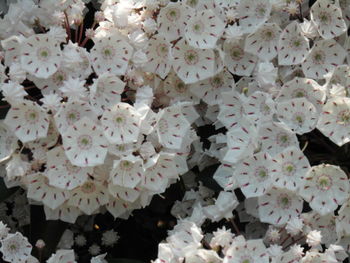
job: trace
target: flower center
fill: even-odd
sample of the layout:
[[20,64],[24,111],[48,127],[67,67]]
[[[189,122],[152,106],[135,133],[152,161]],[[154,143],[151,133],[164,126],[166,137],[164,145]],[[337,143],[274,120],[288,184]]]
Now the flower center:
[[244,51],[239,47],[232,47],[230,53],[230,55],[232,59],[237,61],[242,59],[244,54]]
[[157,51],[156,49],[158,55],[161,57],[167,57],[168,53],[168,48],[166,44],[161,44],[157,47]]
[[126,171],[130,171],[133,167],[133,163],[129,161],[125,160],[123,161],[121,161],[120,164],[121,169],[125,170]]
[[268,175],[268,170],[264,167],[258,167],[255,171],[255,175],[258,180],[259,181],[263,181],[267,179]]
[[291,201],[290,197],[286,194],[281,194],[278,199],[277,201],[280,207],[284,209],[289,209],[291,205]]
[[199,57],[196,51],[192,50],[187,50],[189,51],[186,51],[184,58],[186,63],[189,65],[194,65],[198,63],[199,59]]
[[218,88],[222,86],[223,86],[224,82],[222,78],[218,76],[211,78],[210,82],[211,84],[214,88]]
[[327,175],[322,175],[317,178],[317,187],[319,190],[326,191],[330,189],[332,185],[332,179]]
[[114,50],[112,46],[105,46],[102,50],[102,57],[105,59],[109,60],[113,58],[115,54]]
[[204,29],[204,25],[202,21],[197,21],[193,24],[192,29],[195,34],[199,34],[198,35],[203,33]]
[[290,176],[294,174],[295,172],[295,166],[291,163],[285,163],[283,166],[283,173],[288,176]]
[[176,8],[171,8],[171,10],[170,8],[166,14],[167,19],[173,22],[174,21],[178,20],[180,16],[180,11]]
[[80,119],[80,115],[78,111],[74,110],[69,111],[66,115],[66,120],[69,125],[72,125],[73,124]]
[[338,113],[337,120],[337,124],[343,125],[345,126],[350,124],[350,110],[346,109],[346,110],[341,111]]
[[49,58],[51,53],[49,49],[46,47],[42,47],[38,49],[37,54],[38,59],[42,61],[47,61]]
[[38,122],[39,120],[39,115],[36,111],[32,110],[28,110],[25,115],[25,117],[26,121],[30,124],[34,124]]
[[316,51],[312,57],[312,60],[314,64],[319,65],[324,63],[325,59],[325,57],[326,57],[324,52],[320,50],[318,51]]
[[94,183],[90,182],[85,182],[87,183],[84,183],[81,187],[82,192],[88,194],[89,194],[93,193],[96,189],[96,187]]
[[87,150],[91,148],[92,146],[92,140],[91,136],[87,135],[82,135],[78,137],[78,143],[77,143],[79,148],[83,150]]
[[293,119],[294,123],[299,126],[302,126],[305,120],[305,115],[303,113],[299,112],[298,112],[294,114]]
[[289,145],[289,139],[290,141],[288,134],[287,134],[283,132],[282,132],[278,134],[276,140],[277,138],[277,144],[282,145],[280,146],[285,147]]
[[324,12],[320,12],[319,17],[320,22],[325,25],[330,24],[332,20],[332,19],[329,13],[322,11]]

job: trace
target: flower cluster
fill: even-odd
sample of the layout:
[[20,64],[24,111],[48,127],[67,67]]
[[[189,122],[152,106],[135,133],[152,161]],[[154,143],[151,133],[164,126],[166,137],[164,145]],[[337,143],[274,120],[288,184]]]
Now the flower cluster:
[[[43,203],[47,219],[57,219],[74,223],[80,214],[92,215],[107,210],[115,217],[127,218],[133,210],[147,206],[154,195],[163,193],[169,185],[176,182],[182,175],[192,177],[190,169],[198,166],[199,172],[211,164],[220,163],[213,177],[223,189],[214,200],[212,191],[200,185],[198,191],[188,190],[182,202],[178,201],[171,211],[174,215],[184,218],[169,234],[166,245],[161,243],[157,262],[241,262],[340,262],[345,258],[344,251],[350,252],[350,229],[349,225],[350,187],[348,175],[339,165],[310,162],[304,152],[308,145],[300,147],[298,138],[316,130],[340,147],[350,141],[350,97],[349,39],[347,32],[350,21],[349,1],[316,0],[312,1],[294,0],[244,0],[236,1],[214,0],[100,0],[93,26],[84,30],[84,15],[87,7],[82,0],[52,1],[19,0],[16,4],[12,4],[0,24],[1,53],[0,74],[0,90],[9,107],[6,117],[0,124],[0,158],[6,165],[5,183],[10,186],[22,185],[32,203]],[[200,227],[207,219],[216,223],[224,218],[231,220],[235,227],[232,210],[237,210],[241,221],[247,223],[246,236],[234,236],[229,230],[220,229],[205,240]],[[213,125],[217,132],[206,140],[210,146],[205,148],[197,127]],[[118,237],[112,232],[104,236],[103,241],[106,246]],[[305,254],[299,244],[308,244],[310,250]],[[97,246],[89,248],[91,254],[99,254]],[[242,193],[244,202],[239,202],[236,193]]]

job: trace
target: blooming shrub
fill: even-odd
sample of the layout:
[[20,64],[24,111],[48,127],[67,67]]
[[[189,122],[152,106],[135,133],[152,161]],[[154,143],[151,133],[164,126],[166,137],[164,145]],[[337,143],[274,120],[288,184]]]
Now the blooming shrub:
[[[47,256],[49,262],[76,262],[73,248],[88,246],[87,251],[94,257],[91,262],[103,262],[105,254],[99,255],[115,245],[119,239],[118,233],[111,227],[103,233],[100,244],[88,240],[83,232],[74,228],[85,215],[93,217],[107,211],[115,218],[128,219],[136,209],[145,209],[156,196],[161,196],[172,185],[181,184],[184,198],[172,205],[171,214],[179,220],[164,242],[159,244],[158,257],[154,262],[241,262],[342,262],[350,252],[348,214],[350,188],[347,168],[350,115],[349,88],[349,39],[347,32],[350,19],[350,1],[316,0],[239,0],[235,1],[215,0],[102,0],[94,1],[72,0],[20,0],[7,6],[0,24],[0,88],[6,113],[0,124],[0,156],[4,170],[2,176],[7,188],[22,187],[30,205],[43,205],[46,220],[58,220],[73,224],[63,234],[56,253]],[[1,250],[5,262],[44,262],[40,251],[45,247],[45,241],[37,243],[38,260],[31,255],[32,244],[19,232],[11,235],[3,224],[0,228]],[[315,145],[329,149],[334,156],[323,155],[314,150]],[[93,25],[86,23],[93,15]]]

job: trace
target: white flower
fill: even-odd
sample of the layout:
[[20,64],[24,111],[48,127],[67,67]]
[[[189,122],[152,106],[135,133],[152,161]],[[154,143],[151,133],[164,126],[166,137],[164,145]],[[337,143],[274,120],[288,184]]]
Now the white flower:
[[276,100],[277,102],[282,101],[286,101],[295,98],[305,98],[309,101],[320,111],[322,106],[326,99],[326,94],[325,89],[312,79],[296,77],[284,84],[281,89],[277,96]]
[[113,183],[114,184],[129,188],[134,188],[142,180],[144,171],[142,158],[130,155],[114,161],[113,168],[110,173],[111,178]]
[[346,97],[336,97],[328,100],[326,104],[323,106],[321,115],[317,124],[317,128],[326,136],[332,141],[339,146],[341,146],[350,141],[350,133],[349,129],[350,121],[350,99]]
[[194,48],[187,43],[188,42],[183,39],[177,43],[173,49],[173,53],[174,59],[173,64],[173,68],[179,77],[179,78],[183,80],[185,84],[190,84],[213,76],[216,74],[215,65],[215,52],[211,49],[200,49]]
[[82,213],[79,209],[73,206],[68,206],[66,201],[65,203],[60,206],[54,210],[44,205],[44,209],[47,221],[48,220],[59,220],[73,224],[74,224],[79,215],[83,214]]
[[290,146],[299,146],[298,140],[296,136],[287,126],[282,123],[272,122],[268,122],[261,125],[258,132],[259,137],[259,141],[262,151],[266,151],[273,157],[277,154],[281,152],[286,148]]
[[248,118],[253,121],[254,124],[265,123],[266,121],[270,121],[272,120],[272,116],[276,113],[275,110],[275,103],[272,99],[272,96],[268,93],[259,91],[256,91],[248,97],[247,101],[243,105]]
[[60,66],[62,58],[61,57],[61,50],[57,41],[51,36],[47,34],[35,34],[24,40],[21,44],[21,54],[20,59],[22,68],[31,74],[37,77],[46,79],[52,75],[57,71]]
[[242,39],[234,39],[230,40],[230,39],[226,40],[223,45],[223,49],[225,53],[224,63],[228,70],[233,74],[241,76],[250,76],[255,66],[258,59],[255,55],[248,53],[244,51],[245,39],[241,38]]
[[68,191],[63,190],[49,185],[47,177],[43,173],[33,174],[28,176],[28,188],[27,197],[37,201],[41,202],[46,205],[52,209],[55,209],[64,203],[68,199],[70,195]]
[[78,101],[87,97],[87,91],[84,85],[85,85],[85,80],[81,80],[77,78],[75,78],[69,77],[67,80],[63,81],[63,84],[61,88],[58,89],[64,94],[64,96],[68,97],[70,101]]
[[96,116],[93,111],[91,107],[87,102],[77,101],[70,101],[67,103],[63,103],[57,112],[54,116],[55,123],[58,130],[61,134],[64,134],[67,130],[68,128],[73,126],[76,122],[80,121],[83,117],[87,117],[92,119],[92,120],[96,119]]
[[51,150],[47,152],[47,168],[46,172],[49,180],[50,185],[63,189],[71,190],[81,185],[88,179],[89,175],[93,175],[93,168],[89,167],[81,167],[73,165],[71,163],[67,158],[64,151],[63,147],[56,147]]
[[278,119],[289,127],[293,131],[300,135],[311,131],[315,128],[318,120],[318,113],[314,105],[310,102],[304,98],[296,98],[283,102],[279,102],[276,107],[277,115]]
[[325,164],[320,165],[312,167],[303,179],[299,192],[299,193],[309,204],[311,208],[318,212],[321,216],[331,212],[335,210],[338,206],[343,204],[349,196],[349,181],[345,172],[341,170],[338,166],[329,165]]
[[182,36],[186,27],[186,25],[194,10],[185,4],[180,2],[175,3],[171,2],[165,7],[161,8],[157,20],[158,26],[158,30],[159,34],[166,38],[168,41],[172,41]]
[[280,188],[273,187],[263,195],[258,198],[258,202],[259,208],[258,207],[260,221],[280,226],[288,222],[291,218],[299,216],[302,210],[303,206],[303,201],[301,197],[294,192]]
[[278,164],[277,171],[273,184],[278,187],[285,188],[292,191],[296,191],[300,186],[304,177],[309,170],[310,169],[310,165],[306,157],[300,149],[294,146],[292,146],[287,148],[280,153],[275,156],[274,159]]
[[68,199],[68,204],[72,206],[77,207],[86,214],[90,215],[96,211],[99,207],[108,203],[109,199],[106,186],[101,183],[97,181],[88,180],[82,185],[75,189],[71,191],[71,196],[69,200]]
[[2,240],[7,237],[10,229],[8,228],[6,224],[4,224],[1,220],[0,223],[0,240]]
[[56,113],[59,108],[60,107],[62,98],[57,94],[53,93],[48,93],[50,94],[43,95],[43,98],[39,100],[43,103],[42,108],[46,110],[47,111],[51,111],[52,113]]
[[48,116],[44,110],[40,106],[34,102],[30,101],[23,101],[12,106],[6,116],[4,122],[17,137],[24,143],[30,141],[40,138],[46,137],[48,130],[49,124],[49,120]]
[[340,35],[347,31],[347,27],[345,22],[342,16],[342,9],[337,5],[333,4],[329,1],[325,0],[319,0],[315,3],[314,3],[310,10],[310,14],[311,20],[316,26],[319,33],[324,39],[331,39]]
[[316,42],[312,48],[309,54],[305,60],[302,64],[302,69],[306,77],[316,79],[321,79],[325,78],[326,74],[332,71],[336,67],[341,64],[342,64],[347,54],[343,47],[338,44],[335,40],[331,39],[329,40],[321,40]]
[[112,229],[107,231],[105,231],[102,235],[102,239],[101,237],[102,243],[102,245],[111,247],[115,245],[115,243],[119,240],[119,236],[117,232],[116,232]]
[[[178,178],[178,172],[175,163],[174,158],[175,158],[174,154],[166,153],[162,152],[151,159],[154,159],[149,161],[150,163],[146,170],[144,174],[143,181],[143,187],[150,190],[159,193],[163,193],[168,186],[170,180]],[[152,162],[154,163],[152,166]]]
[[23,155],[22,157],[20,154],[14,153],[16,154],[13,154],[11,159],[10,161],[6,163],[6,173],[7,179],[11,180],[15,178],[16,177],[21,176],[21,177],[25,175],[29,170],[30,172],[30,164],[28,161],[22,160]]
[[21,83],[26,79],[27,75],[26,71],[22,69],[20,63],[13,63],[10,67],[9,69],[9,73],[8,74],[11,80],[16,82]]
[[21,233],[17,232],[14,234],[8,234],[7,237],[2,240],[1,241],[1,246],[0,251],[1,251],[3,255],[2,257],[5,261],[10,262],[22,262],[29,258],[32,249],[32,245],[28,242],[27,238],[22,235]]
[[196,48],[205,49],[214,48],[218,39],[220,38],[225,28],[225,24],[215,14],[212,10],[208,9],[209,10],[204,10],[198,11],[186,22],[187,26],[186,26],[184,35],[189,44],[190,45]]
[[137,140],[140,132],[140,124],[141,120],[140,115],[135,109],[134,107],[126,103],[121,102],[110,108],[106,109],[102,116],[101,121],[102,126],[106,137],[110,143],[115,144],[124,144],[138,141]]
[[316,230],[314,230],[310,231],[307,235],[307,237],[306,241],[309,246],[314,247],[318,246],[321,242],[322,237],[321,232]]
[[148,61],[143,67],[145,71],[152,72],[158,74],[163,80],[167,76],[171,68],[173,58],[171,52],[171,47],[169,42],[163,36],[159,35],[156,35],[149,39],[145,52],[146,56],[147,54]]
[[104,253],[104,254],[99,255],[95,257],[93,257],[91,258],[91,262],[89,263],[106,263],[108,262],[104,259],[107,254],[108,253]]
[[277,54],[277,45],[279,37],[282,31],[278,25],[274,23],[264,23],[258,30],[251,34],[246,37],[245,44],[245,51],[253,54],[259,57],[261,60],[268,61],[272,60]]
[[274,179],[276,171],[276,165],[273,161],[270,155],[266,153],[260,152],[237,163],[234,175],[237,179],[239,185],[243,193],[247,198],[252,197],[257,197],[262,195],[272,187],[272,183]]
[[[306,229],[310,229],[317,230],[321,231],[322,239],[322,243],[326,245],[327,247],[332,244],[336,243],[338,239],[338,235],[341,234],[338,230],[338,222],[340,222],[336,220],[339,218],[332,213],[330,213],[325,215],[321,215],[318,213],[314,211],[310,211],[310,212],[302,214],[301,218],[302,217],[305,224],[307,226]],[[341,220],[340,217],[339,220]]]
[[280,36],[278,44],[278,61],[279,65],[295,65],[303,62],[307,56],[309,52],[309,41],[302,33],[301,27],[297,21],[293,21],[284,29]]
[[228,249],[223,260],[223,263],[241,263],[250,262],[269,263],[269,256],[266,252],[266,247],[261,239],[249,240],[245,240],[244,236],[237,236],[233,241],[232,245]]
[[230,129],[239,124],[245,115],[243,104],[243,97],[237,92],[233,90],[234,91],[224,92],[222,94],[223,100],[221,104],[219,105],[220,109],[220,111],[217,117],[218,120],[223,124],[224,124],[227,129]]
[[95,44],[91,51],[91,57],[92,65],[94,69],[97,74],[102,74],[108,71],[109,72],[117,75],[121,75],[125,74],[130,59],[133,53],[133,49],[122,35],[115,31],[114,30],[113,34],[100,38],[95,37],[94,40]]
[[3,100],[5,100],[9,103],[12,104],[21,103],[24,99],[24,97],[28,95],[25,91],[23,86],[16,82],[8,81],[10,82],[1,84],[1,91],[4,98]]
[[197,82],[190,86],[190,91],[209,105],[221,104],[222,100],[222,92],[228,92],[232,90],[235,86],[235,82],[233,77],[227,70],[223,70],[223,71],[216,75],[210,78]]
[[263,24],[268,20],[272,7],[271,1],[267,0],[241,0],[237,8],[237,12],[239,16],[239,23],[243,33],[250,33],[254,32]]
[[158,114],[159,119],[158,120],[155,128],[157,133],[159,143],[168,148],[173,149],[180,149],[185,135],[189,130],[190,124],[181,111],[180,107],[172,106],[173,107],[168,107],[160,111]]
[[90,166],[95,166],[104,163],[105,158],[107,154],[107,140],[104,136],[101,127],[96,124],[90,119],[86,117],[84,117],[81,119],[72,126],[68,128],[62,136],[63,141],[63,145],[66,155],[73,165],[85,167]]

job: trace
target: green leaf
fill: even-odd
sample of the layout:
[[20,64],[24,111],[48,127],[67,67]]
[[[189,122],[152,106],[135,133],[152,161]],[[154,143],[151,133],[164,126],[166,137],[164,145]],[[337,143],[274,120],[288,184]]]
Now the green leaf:
[[120,258],[119,258],[114,258],[110,259],[107,259],[108,263],[143,263],[145,262],[134,259]]
[[2,202],[4,201],[17,191],[19,189],[18,187],[8,188],[6,186],[3,180],[3,178],[0,178],[0,202]]

